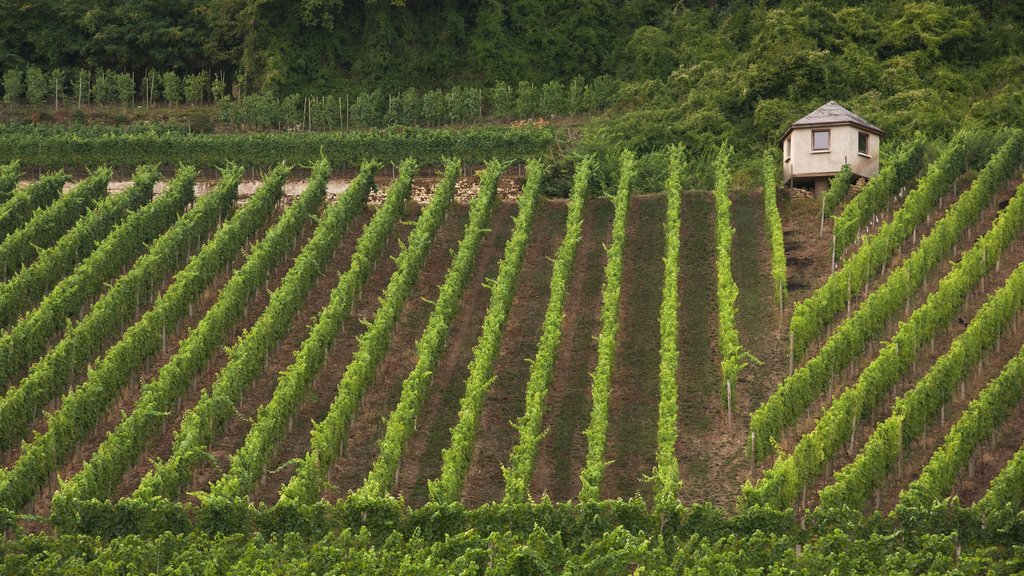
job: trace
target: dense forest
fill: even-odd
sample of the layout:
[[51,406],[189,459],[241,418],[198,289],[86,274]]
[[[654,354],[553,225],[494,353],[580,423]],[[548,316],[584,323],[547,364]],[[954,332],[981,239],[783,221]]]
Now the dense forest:
[[829,99],[838,100],[898,138],[918,131],[945,138],[962,122],[996,126],[1024,124],[1024,3],[999,1],[963,2],[951,0],[843,2],[822,0],[746,1],[579,0],[571,3],[534,0],[158,0],[44,0],[32,2],[2,0],[0,4],[0,71],[17,68],[112,70],[143,76],[151,71],[207,72],[226,81],[226,94],[335,95],[377,90],[396,95],[411,87],[423,90],[461,86],[489,89],[497,83],[589,81],[598,77],[616,78],[618,87],[610,106],[615,111],[591,122],[583,138],[649,152],[678,141],[693,145],[731,139],[742,151],[772,143],[785,125]]

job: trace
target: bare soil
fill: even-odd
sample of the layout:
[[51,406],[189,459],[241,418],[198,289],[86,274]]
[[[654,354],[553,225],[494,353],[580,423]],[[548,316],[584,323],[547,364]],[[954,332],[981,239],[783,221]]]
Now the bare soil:
[[473,357],[473,348],[481,332],[491,293],[484,285],[486,280],[496,278],[505,245],[512,234],[516,205],[511,202],[500,202],[495,205],[491,218],[490,230],[483,239],[473,273],[466,286],[450,331],[446,348],[434,371],[430,391],[418,415],[416,431],[409,440],[403,454],[397,481],[393,493],[402,496],[407,503],[414,506],[422,505],[428,499],[427,482],[440,474],[442,450],[451,443],[450,429],[456,424],[461,398],[464,394],[469,365]]
[[545,493],[556,501],[569,501],[577,498],[580,488],[579,474],[586,460],[587,441],[583,433],[589,424],[592,403],[590,375],[597,363],[597,336],[600,330],[601,292],[607,259],[604,247],[609,244],[614,211],[614,206],[609,198],[595,198],[585,203],[580,243],[577,249],[563,309],[564,317],[561,327],[561,338],[554,367],[554,376],[548,387],[543,424],[546,433],[540,443],[531,488],[531,496],[537,500]]
[[[370,322],[379,305],[378,297],[383,293],[392,274],[397,267],[394,260],[400,252],[400,242],[406,242],[410,225],[399,223],[387,242],[364,286],[349,318],[344,321],[340,332],[331,346],[326,356],[325,364],[313,381],[310,393],[299,406],[286,435],[278,444],[261,481],[255,487],[251,496],[253,501],[274,504],[277,500],[281,487],[289,481],[295,471],[293,462],[304,455],[309,448],[310,434],[314,424],[325,417],[337,393],[338,384],[358,347],[358,338],[365,330],[364,322]],[[406,212],[405,217],[413,217],[419,209],[412,205]]]
[[650,501],[651,486],[642,480],[654,467],[658,425],[660,338],[659,316],[664,272],[664,235],[665,195],[631,197],[627,221],[621,292],[618,313],[619,328],[612,372],[612,386],[609,401],[606,457],[611,463],[605,469],[602,496],[609,498],[629,498],[639,493]]
[[[957,319],[938,334],[932,343],[918,351],[916,363],[909,375],[901,379],[881,406],[876,406],[869,421],[859,424],[857,432],[854,436],[853,449],[848,446],[835,454],[826,471],[825,475],[807,490],[806,505],[811,507],[817,504],[817,491],[832,481],[833,472],[851,462],[874,430],[876,423],[882,421],[889,416],[895,399],[910,390],[927,372],[938,358],[949,350],[950,345],[963,331],[987,298],[999,288],[1017,265],[1024,259],[1024,245],[1019,241],[1002,253],[1000,269],[991,271],[975,289],[959,312]],[[935,431],[933,427],[929,426],[929,434]]]
[[1024,402],[1020,402],[1009,411],[1006,421],[995,432],[988,442],[982,442],[976,449],[972,458],[974,466],[968,466],[968,470],[962,471],[951,495],[958,496],[962,505],[972,505],[984,496],[992,481],[1002,470],[1016,453],[1024,447]]
[[681,217],[678,321],[679,325],[678,343],[679,351],[678,379],[677,458],[680,462],[681,500],[686,503],[710,501],[720,486],[712,485],[711,477],[716,476],[717,454],[705,445],[712,432],[727,441],[729,437],[721,408],[719,354],[717,350],[717,314],[715,256],[715,215],[714,196],[709,192],[687,192],[682,195]]
[[416,285],[404,305],[401,316],[394,328],[387,354],[377,369],[376,379],[367,389],[349,428],[343,453],[330,470],[328,476],[331,486],[324,495],[330,501],[335,501],[361,486],[379,453],[378,443],[384,434],[386,420],[400,398],[403,382],[417,361],[416,344],[426,326],[439,292],[439,287],[443,280],[468,218],[467,205],[453,204],[449,210],[448,216],[435,237]]
[[269,295],[279,287],[284,277],[313,231],[315,225],[311,222],[304,227],[292,248],[269,274],[264,289],[256,291],[247,304],[243,318],[222,341],[223,345],[218,347],[205,368],[194,380],[166,420],[160,433],[147,441],[146,447],[133,467],[126,473],[119,486],[117,492],[122,498],[128,496],[134,492],[143,478],[152,467],[152,462],[169,458],[172,450],[174,434],[179,428],[184,415],[196,405],[204,390],[209,390],[228,361],[227,348],[234,345],[240,336],[255,323],[269,302]]
[[330,257],[291,323],[285,337],[267,355],[263,372],[255,379],[247,393],[243,395],[236,417],[229,419],[216,439],[211,443],[210,452],[214,461],[199,467],[193,474],[192,482],[186,492],[206,490],[228,468],[231,456],[242,445],[259,408],[270,400],[277,382],[277,375],[293,361],[294,354],[308,334],[309,326],[316,315],[329,299],[330,290],[336,282],[338,274],[348,267],[355,240],[370,215],[365,212],[351,222],[341,239],[338,247]]
[[[955,394],[937,418],[930,422],[924,435],[911,442],[904,450],[902,467],[891,473],[879,491],[879,496],[874,504],[876,508],[886,512],[891,511],[897,503],[900,491],[904,489],[919,476],[923,467],[931,458],[935,451],[945,440],[946,435],[962,414],[963,410],[974,400],[985,386],[1001,372],[1006,363],[1017,354],[1024,340],[1024,330],[1015,330],[1009,329],[1002,334],[997,347],[984,353],[980,364],[963,383],[962,393]],[[1010,451],[990,454],[992,458],[1007,461],[1021,445],[1017,444]],[[1024,313],[1018,313],[1018,322],[1024,317]]]
[[538,207],[532,233],[529,239],[524,263],[503,335],[502,344],[494,369],[495,378],[488,390],[462,495],[463,503],[470,507],[502,499],[504,492],[504,479],[501,466],[506,463],[511,449],[519,437],[511,423],[522,415],[525,403],[525,389],[529,373],[528,359],[532,359],[536,352],[544,315],[550,295],[550,281],[553,259],[564,235],[567,206],[564,201],[544,199]]

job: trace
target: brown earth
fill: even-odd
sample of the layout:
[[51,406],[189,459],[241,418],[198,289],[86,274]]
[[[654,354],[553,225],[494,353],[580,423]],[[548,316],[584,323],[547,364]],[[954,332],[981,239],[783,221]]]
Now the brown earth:
[[450,430],[457,422],[460,399],[463,395],[474,346],[481,332],[491,293],[484,285],[485,281],[496,279],[504,248],[513,231],[513,218],[517,211],[513,202],[498,202],[493,209],[490,226],[492,230],[484,236],[476,263],[460,301],[459,310],[453,320],[446,347],[434,371],[430,389],[417,418],[416,431],[410,438],[404,450],[393,494],[402,496],[409,505],[418,506],[427,501],[427,481],[440,475],[442,450],[450,444]]
[[627,221],[621,293],[618,312],[619,329],[612,372],[612,386],[609,400],[606,460],[611,462],[606,468],[601,492],[603,497],[627,499],[639,493],[650,501],[651,485],[642,479],[654,468],[658,426],[660,333],[659,318],[664,271],[664,235],[665,195],[631,197]]
[[387,418],[400,398],[403,382],[417,361],[416,343],[426,326],[448,267],[468,219],[468,206],[454,203],[449,210],[448,216],[436,235],[416,284],[404,305],[401,315],[392,332],[388,352],[377,369],[375,381],[369,385],[353,418],[347,434],[343,453],[327,473],[331,486],[324,495],[330,501],[338,500],[360,487],[379,453],[378,443],[383,434]]
[[609,198],[595,198],[585,203],[580,243],[578,244],[563,310],[564,316],[561,328],[561,338],[553,370],[554,376],[549,384],[543,420],[545,434],[540,443],[531,488],[532,497],[539,500],[546,492],[554,501],[569,501],[577,498],[580,488],[579,474],[586,460],[587,442],[583,432],[589,424],[592,403],[591,392],[592,379],[590,375],[597,363],[597,337],[600,330],[601,293],[607,259],[604,247],[609,244],[614,211],[614,206]]
[[503,335],[502,344],[494,369],[495,378],[487,393],[462,494],[462,502],[470,507],[493,501],[501,501],[504,493],[504,479],[501,466],[507,462],[509,453],[519,436],[511,424],[523,413],[525,402],[525,389],[529,374],[528,360],[535,355],[545,312],[550,294],[550,281],[553,259],[564,235],[567,206],[564,201],[544,199],[537,207],[537,214],[528,244],[523,267]]
[[[832,480],[834,472],[852,461],[874,430],[876,423],[882,421],[890,415],[893,404],[896,398],[903,395],[923,377],[939,357],[947,352],[953,340],[963,332],[967,325],[990,295],[1000,287],[1016,266],[1024,257],[1024,247],[1018,239],[1017,246],[1012,246],[1003,252],[999,269],[991,271],[975,289],[961,308],[956,320],[939,332],[931,343],[918,351],[917,358],[910,374],[900,380],[880,406],[874,407],[872,415],[868,422],[859,423],[855,434],[852,451],[848,446],[837,452],[829,463],[825,474],[807,489],[806,506],[811,507],[817,504],[817,492]],[[929,432],[935,432],[935,426],[929,426]]]
[[[346,368],[358,347],[358,338],[365,330],[364,322],[370,322],[379,305],[378,297],[383,293],[392,274],[397,267],[394,260],[400,252],[400,242],[406,242],[410,226],[399,223],[395,227],[352,309],[352,313],[342,324],[341,330],[326,354],[325,364],[313,380],[310,393],[299,406],[286,435],[277,444],[276,451],[270,459],[265,475],[255,487],[251,496],[253,501],[274,504],[277,500],[281,487],[289,481],[294,472],[293,461],[303,457],[309,448],[310,434],[314,423],[324,418],[337,393],[337,387]],[[405,217],[413,217],[419,208],[411,207],[406,212]]]
[[[133,493],[142,479],[152,467],[152,462],[158,460],[166,460],[171,454],[174,433],[178,430],[183,416],[198,403],[201,392],[211,387],[221,369],[227,364],[228,358],[226,348],[233,345],[241,335],[253,325],[268,303],[270,293],[278,287],[300,251],[312,233],[314,225],[310,222],[300,232],[294,245],[281,261],[270,272],[264,289],[256,291],[245,308],[245,315],[222,341],[222,345],[218,346],[205,368],[194,380],[165,421],[160,433],[147,441],[146,446],[136,463],[123,477],[117,491],[120,496],[125,497]],[[245,251],[248,255],[256,241],[253,241]],[[279,218],[281,209],[273,220]]]

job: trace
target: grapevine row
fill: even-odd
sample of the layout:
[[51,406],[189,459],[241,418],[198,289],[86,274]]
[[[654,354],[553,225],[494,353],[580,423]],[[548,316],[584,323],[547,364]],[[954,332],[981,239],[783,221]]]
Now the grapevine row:
[[732,174],[729,166],[733,151],[727,143],[723,143],[717,154],[714,167],[715,171],[716,245],[717,295],[718,313],[718,346],[721,356],[721,397],[728,410],[728,416],[731,420],[733,391],[738,381],[739,372],[747,365],[747,360],[754,358],[741,345],[738,331],[735,324],[736,307],[735,303],[739,290],[734,280],[731,270],[731,260],[732,240],[734,232],[730,218],[731,201],[728,194]]
[[[142,385],[140,396],[133,411],[124,418],[96,450],[78,474],[63,484],[53,498],[55,515],[59,519],[63,503],[94,498],[109,499],[126,470],[137,460],[147,441],[169,417],[174,405],[192,381],[204,368],[229,331],[242,316],[249,300],[261,285],[272,265],[261,258],[263,252],[257,251],[249,255],[243,268],[233,274],[206,315],[181,343],[177,351],[152,380]],[[255,230],[270,218],[280,197],[289,168],[283,164],[267,175],[259,188],[208,244],[210,250],[222,252],[214,246],[222,243],[229,246],[222,250],[237,252],[241,247],[240,242],[253,236]],[[249,273],[255,266],[263,266],[264,275]],[[282,254],[287,243],[280,241],[277,253]]]
[[982,498],[975,503],[974,508],[986,512],[993,512],[1003,509],[1007,509],[1016,514],[1024,503],[1024,446],[1012,456],[1012,457],[990,484],[988,489]]
[[[488,389],[493,381],[493,366],[500,349],[504,325],[513,300],[518,278],[522,268],[538,200],[542,170],[538,162],[530,162],[527,166],[527,179],[518,201],[518,211],[511,236],[506,243],[496,280],[490,285],[491,295],[481,333],[473,350],[473,358],[469,364],[464,396],[461,400],[457,421],[452,430],[451,444],[442,451],[442,464],[440,476],[428,482],[430,498],[434,502],[453,503],[459,499],[471,456],[480,416]],[[593,159],[587,156],[577,164],[572,197],[583,195],[577,190],[586,188]]]
[[[912,294],[922,285],[930,271],[943,260],[955,246],[960,236],[974,223],[1000,186],[1008,178],[1024,156],[1024,140],[1018,136],[1012,138],[995,154],[972,185],[936,224],[911,255],[893,271],[879,288],[872,292],[852,316],[841,324],[826,341],[819,353],[783,381],[779,387],[751,416],[750,428],[756,457],[766,457],[770,451],[770,439],[792,424],[814,399],[824,392],[833,374],[839,372],[867,347],[890,319],[907,304]],[[927,307],[928,320],[919,328],[903,328],[898,333],[914,338],[902,346],[905,351],[915,349],[931,337],[923,333],[932,334],[947,323],[968,290],[985,273],[980,265],[969,269],[977,273],[968,284],[955,284],[960,297],[942,296],[942,316],[931,318],[931,308]],[[990,240],[976,242],[976,248],[965,257],[992,264],[989,245],[993,242],[1001,248],[1015,233],[1016,216],[1008,216],[995,225]]]
[[918,350],[934,337],[938,330],[950,323],[970,292],[984,275],[997,263],[1001,252],[1024,229],[1024,186],[1001,212],[990,230],[974,245],[939,283],[937,288],[897,331],[890,341],[884,344],[878,356],[862,372],[853,386],[846,390],[830,405],[813,430],[801,438],[792,454],[781,458],[769,469],[755,489],[744,488],[744,496],[750,502],[771,502],[784,507],[793,502],[797,493],[809,480],[824,471],[826,462],[851,436],[856,427],[856,421],[880,400],[912,366]]
[[781,311],[787,297],[787,273],[783,229],[776,196],[778,184],[777,158],[772,152],[765,152],[762,163],[763,179],[763,186],[765,218],[767,223],[768,238],[771,249],[771,271],[775,296]]
[[[536,354],[531,363],[526,389],[525,410],[514,426],[521,436],[510,452],[508,464],[503,469],[506,502],[524,502],[528,500],[528,492],[540,439],[544,405],[548,384],[552,376],[557,351],[561,338],[561,325],[563,318],[563,309],[576,252],[582,233],[582,212],[585,199],[586,188],[582,186],[573,188],[566,225],[566,232],[555,258],[550,284],[550,295],[541,329],[541,334]],[[625,218],[625,206],[628,206],[629,187],[635,175],[635,155],[627,150],[620,156],[620,171],[618,187],[614,201],[616,220]]]
[[[0,502],[15,509],[25,506],[85,436],[94,429],[115,397],[142,367],[147,358],[159,350],[168,325],[172,327],[188,313],[190,306],[231,259],[245,240],[237,237],[233,243],[220,241],[205,245],[189,262],[155,303],[89,371],[84,382],[65,395],[58,409],[46,416],[46,431],[22,446],[19,459],[0,479]],[[198,200],[196,206],[153,246],[155,250],[169,243],[179,246],[192,235],[213,227],[234,202],[243,172],[241,168],[233,168],[226,171],[220,184],[211,192]],[[130,310],[134,294],[121,292],[124,297],[120,302],[106,296],[94,308],[96,312],[112,308],[122,313],[126,308]],[[154,250],[143,261],[156,258],[160,251]],[[33,407],[23,407],[23,413],[34,413]],[[157,276],[146,279],[152,284],[160,280]],[[19,423],[9,426],[13,430],[21,430]],[[3,425],[5,432],[9,429],[6,420]],[[154,270],[145,266],[139,270]],[[108,296],[117,292],[111,289]]]
[[[120,278],[89,310],[80,322],[70,327],[56,345],[49,348],[18,385],[9,389],[0,400],[0,447],[7,448],[15,444],[25,428],[47,403],[59,396],[74,379],[74,372],[101,351],[105,343],[134,317],[141,301],[153,293],[166,276],[176,270],[182,246],[189,244],[191,239],[209,231],[234,199],[234,191],[229,189],[230,194],[219,194],[221,204],[203,203],[178,220],[169,230],[154,243],[150,252],[140,258],[129,272]],[[171,194],[191,196],[194,172],[185,171],[174,183]],[[42,339],[36,343],[39,349],[45,349],[47,342]]]
[[[27,367],[46,351],[50,338],[64,326],[72,316],[103,290],[105,283],[114,278],[138,256],[146,250],[146,246],[171,226],[194,198],[193,185],[196,173],[192,167],[183,167],[167,191],[120,223],[70,274],[62,279],[45,297],[36,308],[26,315],[9,331],[0,336],[0,382],[9,382],[18,371]],[[180,247],[175,246],[175,257]]]
[[59,198],[64,184],[71,178],[62,171],[43,175],[39,180],[22,188],[17,189],[9,199],[0,206],[0,240],[4,240],[7,236],[28,222],[33,215],[35,210],[47,207]]
[[666,183],[667,211],[664,227],[665,244],[663,288],[659,320],[660,333],[659,374],[659,411],[657,437],[656,467],[653,473],[655,500],[656,504],[667,508],[677,504],[680,486],[679,463],[675,453],[678,434],[678,385],[677,375],[679,354],[678,347],[678,284],[680,251],[682,178],[685,166],[682,148],[674,148],[670,154],[668,179]]
[[946,436],[942,445],[938,448],[917,478],[900,494],[898,509],[927,508],[932,502],[943,500],[951,491],[961,470],[968,462],[983,439],[988,438],[1006,419],[1010,411],[1024,396],[1024,347],[1020,352],[1006,364],[1000,374],[983,389],[977,398],[973,400]]
[[892,160],[886,163],[882,170],[865,185],[859,194],[848,203],[841,214],[835,218],[833,238],[834,253],[838,259],[855,240],[857,236],[873,216],[885,209],[891,197],[899,191],[900,187],[909,181],[920,172],[925,160],[926,138],[918,133],[913,140],[904,143],[892,153]]
[[450,159],[446,164],[444,175],[436,187],[432,199],[419,218],[397,260],[397,270],[392,274],[371,324],[358,340],[358,348],[340,380],[335,397],[325,417],[313,426],[310,439],[310,449],[298,465],[294,477],[281,489],[281,502],[312,503],[320,497],[322,484],[327,478],[328,472],[346,443],[349,426],[366,389],[374,380],[377,368],[389,349],[391,334],[404,306],[405,301],[415,285],[430,248],[454,198],[456,181],[461,163]]
[[[208,457],[207,448],[222,424],[235,413],[235,407],[263,369],[268,354],[285,335],[317,277],[321,274],[328,259],[338,245],[345,230],[364,207],[370,188],[370,174],[375,166],[367,163],[361,170],[358,178],[338,201],[326,208],[311,238],[302,249],[279,286],[270,294],[268,304],[250,329],[244,333],[228,351],[228,362],[217,375],[210,389],[184,417],[174,438],[169,459],[154,466],[140,484],[134,495],[176,497],[187,484],[196,466]],[[304,197],[300,218],[305,220],[324,200],[331,166],[323,158],[313,166]]]
[[446,346],[452,322],[459,310],[461,296],[471,275],[497,193],[498,179],[506,165],[492,160],[481,176],[479,192],[471,203],[470,216],[452,263],[447,272],[425,330],[416,345],[417,362],[402,384],[401,395],[397,405],[388,418],[384,435],[379,444],[379,452],[358,494],[365,497],[383,497],[393,488],[404,448],[416,425],[416,419],[433,378],[432,374]]
[[921,435],[926,424],[951,398],[957,383],[968,377],[983,355],[984,351],[995,345],[1001,334],[1024,304],[1024,265],[1020,265],[1010,276],[1004,285],[988,299],[963,332],[951,345],[949,351],[937,360],[925,376],[906,394],[897,400],[889,417],[877,426],[862,450],[852,463],[835,474],[835,483],[820,491],[820,505],[827,508],[845,505],[856,508],[870,497],[902,455],[903,449],[911,440]]
[[41,251],[32,264],[22,269],[5,283],[0,284],[0,324],[8,324],[37,305],[47,292],[72,272],[79,263],[96,249],[113,228],[131,213],[152,200],[154,185],[158,175],[155,166],[142,166],[135,171],[133,183],[128,189],[107,197],[78,220],[72,229],[59,239],[53,246]]
[[771,502],[783,507],[793,502],[798,491],[825,468],[825,464],[855,430],[857,419],[877,403],[912,366],[918,349],[934,337],[938,330],[949,324],[969,293],[979,281],[998,261],[1000,253],[1024,228],[1024,187],[1020,187],[1005,209],[1001,211],[992,227],[961,259],[939,283],[937,288],[897,331],[891,340],[884,345],[875,360],[863,370],[855,384],[840,395],[817,422],[814,430],[801,438],[792,454],[781,458],[765,473],[764,478],[753,490],[745,486],[744,495],[748,502]]
[[[621,287],[626,234],[626,220],[629,198],[629,186],[635,174],[635,157],[631,154],[622,156],[619,188],[614,200],[614,216],[611,234],[611,244],[608,249],[602,289],[601,310],[601,325],[597,340],[597,363],[592,375],[592,406],[588,428],[584,432],[588,444],[586,460],[580,474],[581,484],[580,501],[593,501],[599,499],[605,467],[606,434],[608,423],[608,405],[612,384],[613,365],[618,331],[618,315]],[[538,415],[536,428],[538,432],[542,416]],[[543,395],[539,403],[543,411]]]
[[231,457],[229,470],[210,489],[210,494],[216,497],[233,498],[247,495],[263,473],[274,449],[288,430],[301,402],[309,395],[314,379],[324,364],[331,345],[354,306],[375,262],[383,251],[387,240],[403,213],[405,203],[411,193],[411,178],[416,169],[415,163],[408,159],[400,167],[399,177],[390,185],[385,203],[378,209],[357,241],[348,270],[340,276],[338,283],[332,291],[327,306],[322,310],[291,364],[280,375],[272,397],[263,407],[249,431],[242,446]]
[[[70,192],[64,195],[44,209],[39,210],[27,224],[8,235],[0,244],[0,277],[9,277],[22,266],[31,262],[39,251],[54,244],[94,204],[107,195],[107,186],[111,173],[109,169],[99,169],[90,176],[76,185]],[[14,318],[0,319],[3,324],[8,324]]]
[[962,170],[966,156],[967,133],[961,131],[945,149],[938,159],[930,165],[926,174],[918,183],[918,187],[909,193],[902,207],[892,215],[892,219],[881,226],[877,234],[866,239],[852,256],[845,261],[843,268],[830,276],[811,296],[795,305],[790,327],[792,363],[802,359],[810,343],[822,333],[838,313],[848,306],[853,293],[859,292],[874,274],[881,270],[905,240],[916,233],[916,227],[923,222],[943,194],[948,190]]
[[850,164],[844,164],[838,173],[831,179],[829,188],[823,195],[822,199],[821,222],[821,232],[823,232],[825,219],[830,218],[848,194],[853,180],[853,174]]
[[233,161],[246,166],[273,166],[283,161],[293,163],[313,163],[324,154],[337,165],[356,166],[365,158],[374,158],[382,162],[397,163],[408,157],[416,159],[419,164],[442,164],[445,157],[458,157],[468,164],[482,163],[490,159],[515,160],[548,155],[555,144],[555,133],[552,129],[527,125],[514,127],[476,127],[452,129],[435,129],[394,127],[384,130],[303,133],[287,132],[184,133],[122,132],[86,133],[70,139],[64,126],[59,132],[7,132],[0,140],[0,162],[21,158],[27,149],[32,151],[32,166],[39,168],[98,165],[129,166],[151,163],[174,165],[181,163],[211,168]]

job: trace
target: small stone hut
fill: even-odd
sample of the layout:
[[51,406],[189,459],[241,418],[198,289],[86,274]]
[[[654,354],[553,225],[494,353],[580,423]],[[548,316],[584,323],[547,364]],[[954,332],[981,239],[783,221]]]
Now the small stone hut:
[[844,164],[849,164],[855,177],[870,178],[879,172],[879,144],[884,135],[883,131],[834,101],[830,101],[790,125],[779,141],[783,151],[783,179],[787,186],[813,188],[817,195],[828,188],[830,178],[839,172]]

